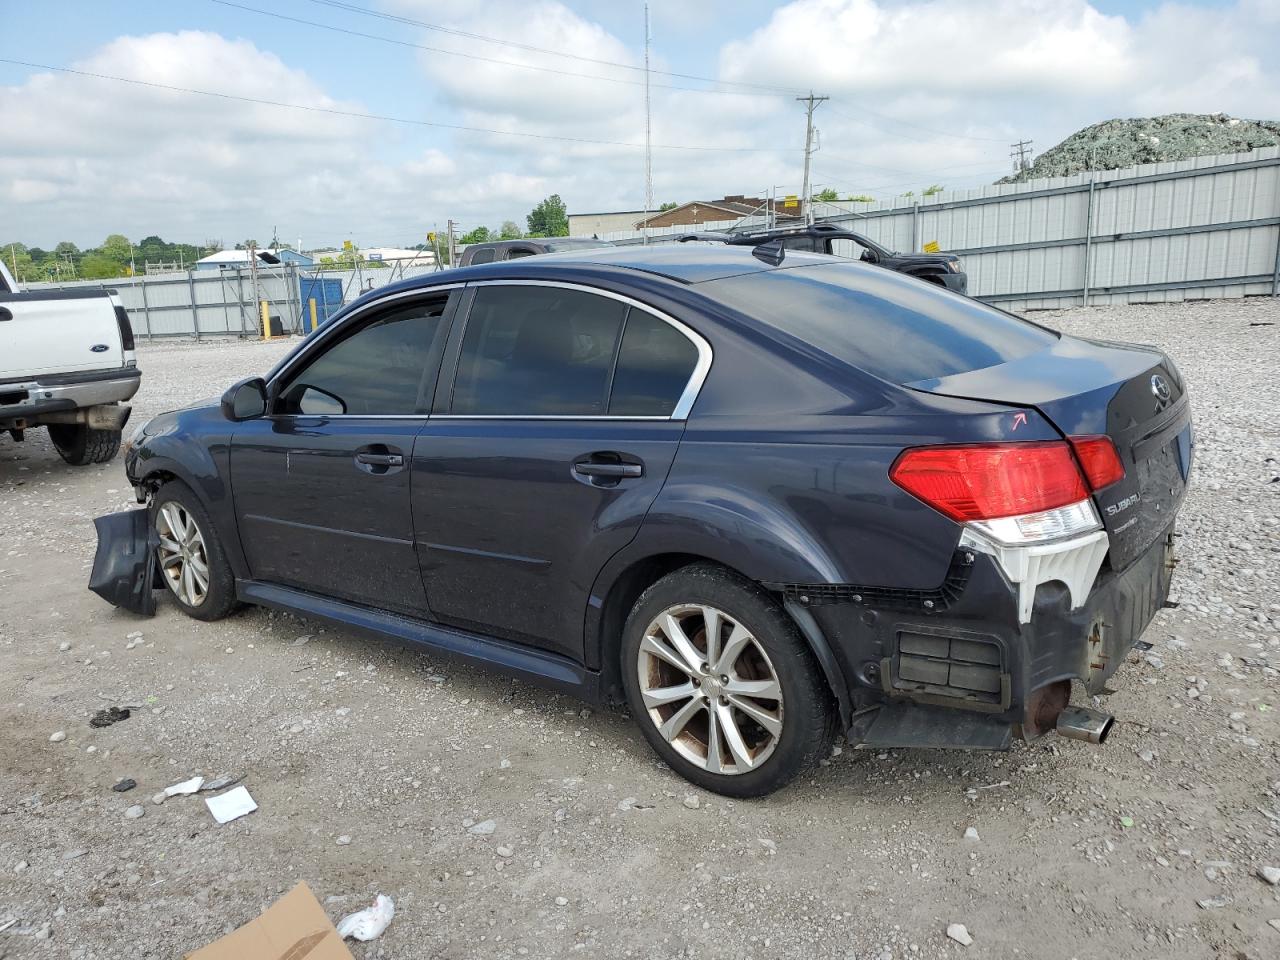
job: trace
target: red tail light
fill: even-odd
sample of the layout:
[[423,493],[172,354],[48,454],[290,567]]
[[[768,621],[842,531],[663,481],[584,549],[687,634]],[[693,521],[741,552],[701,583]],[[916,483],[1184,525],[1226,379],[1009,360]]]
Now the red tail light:
[[1092,490],[1098,491],[1124,478],[1125,472],[1114,443],[1109,436],[1085,436],[1069,438]]
[[949,517],[964,522],[1023,515],[1057,508],[1087,499],[1090,493],[1072,452],[1072,447],[1061,441],[1044,442],[1020,442],[928,447],[905,450],[896,460],[889,473],[894,483]]

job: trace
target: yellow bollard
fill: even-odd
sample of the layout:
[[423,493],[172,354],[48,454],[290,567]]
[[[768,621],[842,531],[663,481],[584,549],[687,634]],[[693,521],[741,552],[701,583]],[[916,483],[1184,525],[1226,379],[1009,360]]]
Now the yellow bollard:
[[261,303],[261,312],[263,335],[264,340],[272,339],[270,324],[269,305],[268,301],[264,300]]
[[317,327],[317,306],[315,298],[309,298],[310,326],[311,331],[314,331]]

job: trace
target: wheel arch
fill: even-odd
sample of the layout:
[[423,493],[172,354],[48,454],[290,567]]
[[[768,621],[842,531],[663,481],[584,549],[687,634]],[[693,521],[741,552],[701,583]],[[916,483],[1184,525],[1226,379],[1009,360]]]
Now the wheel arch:
[[213,472],[203,477],[190,470],[181,461],[163,456],[153,456],[138,462],[136,484],[154,494],[166,483],[178,481],[192,492],[211,519],[236,579],[246,579],[249,575],[233,513],[230,507],[230,492],[210,460],[207,465]]
[[780,594],[755,580],[731,563],[695,552],[672,551],[629,558],[612,570],[602,571],[592,592],[586,616],[585,635],[588,666],[600,670],[600,698],[609,703],[624,703],[620,659],[621,639],[627,618],[640,595],[661,578],[686,566],[702,563],[718,566],[766,590],[795,625],[816,659],[839,710],[844,729],[848,728],[851,711],[847,680],[821,628],[808,610],[793,601],[784,601]]

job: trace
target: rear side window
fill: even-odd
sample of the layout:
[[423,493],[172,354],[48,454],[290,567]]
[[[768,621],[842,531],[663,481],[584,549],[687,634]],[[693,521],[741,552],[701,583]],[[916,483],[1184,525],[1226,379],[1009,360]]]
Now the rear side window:
[[522,258],[535,255],[536,251],[528,248],[523,248],[515,247],[508,251],[507,259],[510,260]]
[[471,264],[481,264],[495,261],[495,252],[494,248],[485,248],[476,251],[470,261]]
[[1047,348],[1057,341],[1056,333],[915,278],[850,262],[790,269],[784,268],[707,282],[701,289],[742,313],[801,340],[878,378],[902,384],[995,366]]
[[451,410],[453,414],[503,416],[598,416],[606,414],[610,376],[627,306],[621,302],[581,291],[538,286],[498,285],[478,289],[467,323],[455,381]]
[[698,359],[697,349],[687,337],[668,323],[644,311],[632,309],[628,315],[614,378],[608,411],[612,416],[670,416],[692,375]]

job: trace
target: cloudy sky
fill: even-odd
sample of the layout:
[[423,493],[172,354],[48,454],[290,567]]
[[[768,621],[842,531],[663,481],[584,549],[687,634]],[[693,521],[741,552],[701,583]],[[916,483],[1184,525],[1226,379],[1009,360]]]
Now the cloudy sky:
[[[0,59],[0,78],[0,239],[50,247],[61,239],[92,246],[110,232],[175,240],[301,238],[307,247],[353,239],[362,246],[416,243],[451,216],[464,226],[519,221],[541,197],[559,192],[572,212],[640,209],[643,204],[643,18],[640,0],[194,0],[62,1],[55,8],[0,0]],[[817,111],[822,146],[813,163],[814,186],[886,197],[935,182],[954,187],[986,183],[1009,171],[1009,143],[1031,138],[1037,151],[1100,119],[1183,111],[1280,120],[1280,0],[792,0],[652,0],[653,168],[656,201],[712,198],[730,193],[800,192],[804,120],[796,94],[809,89],[832,98]]]

